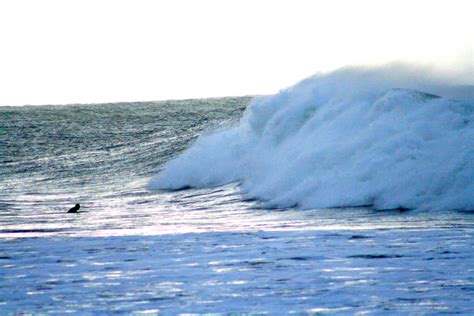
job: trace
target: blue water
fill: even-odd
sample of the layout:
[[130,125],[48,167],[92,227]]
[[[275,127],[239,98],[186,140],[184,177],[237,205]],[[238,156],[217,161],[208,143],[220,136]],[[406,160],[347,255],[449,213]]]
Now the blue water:
[[[0,107],[0,313],[105,314],[113,313],[162,314],[246,313],[280,315],[291,313],[306,315],[324,313],[353,314],[358,312],[372,314],[393,313],[472,314],[474,294],[473,271],[473,213],[457,211],[378,211],[362,207],[299,210],[292,208],[272,209],[262,208],[260,202],[243,196],[238,182],[211,188],[164,191],[148,189],[149,180],[169,161],[193,143],[199,135],[236,124],[251,98],[212,99],[118,104],[18,107]],[[65,212],[76,203],[82,204],[78,215]]]

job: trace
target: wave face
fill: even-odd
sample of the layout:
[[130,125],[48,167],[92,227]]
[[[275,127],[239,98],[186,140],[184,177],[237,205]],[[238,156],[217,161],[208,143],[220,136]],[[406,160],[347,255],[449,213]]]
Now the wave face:
[[316,75],[274,95],[255,98],[246,110],[239,125],[201,137],[180,156],[166,164],[163,170],[151,180],[150,187],[157,189],[179,189],[189,187],[205,187],[222,185],[231,182],[240,182],[243,193],[250,198],[258,198],[266,207],[283,207],[316,208],[370,205],[377,209],[406,208],[424,210],[474,210],[474,90],[469,86],[459,87],[448,84],[429,71],[401,65],[392,65],[379,68],[347,68],[323,75]]

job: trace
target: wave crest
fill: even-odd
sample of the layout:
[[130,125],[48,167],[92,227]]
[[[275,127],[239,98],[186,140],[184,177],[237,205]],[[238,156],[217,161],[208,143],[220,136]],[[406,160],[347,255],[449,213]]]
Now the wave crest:
[[472,87],[456,87],[435,78],[430,71],[412,67],[391,65],[386,67],[367,69],[349,68],[323,75],[316,75],[275,95],[255,98],[246,110],[238,126],[199,138],[196,143],[180,156],[166,165],[162,171],[151,180],[150,187],[157,189],[174,189],[213,186],[239,181],[244,195],[261,200],[267,207],[286,207],[315,208],[345,206],[372,205],[378,209],[402,208],[440,210],[453,209],[474,210],[474,96]]

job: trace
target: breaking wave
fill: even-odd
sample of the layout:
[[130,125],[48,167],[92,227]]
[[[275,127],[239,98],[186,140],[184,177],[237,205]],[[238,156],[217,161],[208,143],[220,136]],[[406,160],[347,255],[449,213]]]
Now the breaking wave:
[[268,207],[286,207],[315,208],[370,205],[377,209],[405,208],[427,210],[474,210],[474,90],[472,86],[455,86],[429,70],[403,65],[390,65],[377,68],[346,68],[327,74],[318,74],[274,95],[255,98],[246,110],[238,125],[201,137],[180,156],[166,164],[162,171],[151,179],[149,186],[155,189],[175,189],[216,186],[239,181],[245,197],[256,198]]

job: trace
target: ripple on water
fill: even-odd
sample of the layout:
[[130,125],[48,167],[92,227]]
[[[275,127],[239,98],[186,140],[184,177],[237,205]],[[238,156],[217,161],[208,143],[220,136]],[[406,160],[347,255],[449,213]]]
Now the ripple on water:
[[[331,232],[317,231],[263,231],[240,233],[227,232],[193,233],[157,236],[67,237],[24,239],[13,242],[2,242],[2,248],[9,254],[8,259],[0,259],[0,276],[4,281],[0,287],[2,300],[10,303],[3,310],[7,312],[52,312],[61,308],[93,313],[106,312],[113,305],[116,311],[130,313],[137,310],[153,310],[159,304],[161,312],[185,313],[194,312],[249,312],[274,314],[283,310],[301,313],[321,309],[340,310],[351,314],[361,312],[429,313],[434,310],[465,313],[470,313],[473,296],[472,265],[471,259],[473,239],[462,230],[379,230],[337,231]],[[388,245],[401,240],[417,240],[417,243],[401,243],[395,255]],[[351,238],[355,234],[368,235],[374,242],[368,244],[361,239],[354,243]],[[437,255],[430,264],[426,264],[430,249]],[[449,265],[443,265],[444,256],[451,256]]]

